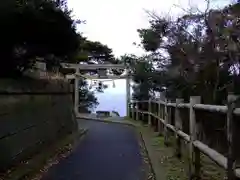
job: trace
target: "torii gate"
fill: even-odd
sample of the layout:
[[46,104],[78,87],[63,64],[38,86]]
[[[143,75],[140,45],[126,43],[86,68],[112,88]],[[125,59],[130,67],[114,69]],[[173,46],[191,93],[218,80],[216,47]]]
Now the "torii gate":
[[[65,68],[75,69],[75,74],[69,75],[67,75],[67,79],[75,79],[75,89],[74,93],[75,93],[74,103],[74,107],[75,115],[78,116],[79,114],[79,79],[85,77],[85,78],[89,77],[91,79],[110,79],[114,80],[119,79],[126,79],[126,112],[128,117],[130,113],[129,111],[130,97],[130,77],[129,70],[126,65],[122,64],[77,64],[61,63],[62,67]],[[115,76],[117,75],[107,75],[106,72],[107,69],[111,69],[115,70],[120,69],[125,69],[126,71],[125,75]],[[94,70],[98,71],[98,75],[88,75],[90,76],[84,75],[84,76],[80,74],[80,70]]]

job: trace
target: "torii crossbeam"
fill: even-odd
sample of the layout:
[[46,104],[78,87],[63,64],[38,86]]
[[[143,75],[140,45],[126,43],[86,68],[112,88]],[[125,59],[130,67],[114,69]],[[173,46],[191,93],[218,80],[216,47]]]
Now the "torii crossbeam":
[[[125,64],[77,64],[61,63],[61,66],[64,68],[75,69],[75,74],[67,75],[67,79],[75,79],[75,90],[74,107],[75,115],[79,117],[79,79],[85,77],[85,78],[94,79],[126,79],[126,108],[127,116],[129,116],[129,112],[130,94],[130,79],[129,70]],[[84,75],[84,76],[80,74],[80,70],[96,70],[100,72],[101,71],[105,71],[108,69],[116,70],[119,69],[125,69],[125,75],[121,76],[111,75],[105,75],[107,74],[101,75]]]

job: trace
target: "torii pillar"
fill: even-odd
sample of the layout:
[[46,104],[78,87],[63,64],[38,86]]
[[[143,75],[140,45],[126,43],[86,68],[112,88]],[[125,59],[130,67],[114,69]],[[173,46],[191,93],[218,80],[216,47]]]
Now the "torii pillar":
[[[81,77],[80,70],[81,69],[88,70],[92,70],[109,69],[124,69],[127,67],[123,64],[77,64],[61,63],[62,66],[66,68],[75,69],[75,74],[73,75],[69,75],[68,79],[75,79],[75,88],[74,95],[75,93],[74,100],[74,111],[76,116],[80,115],[79,114],[79,81]],[[96,79],[126,79],[126,111],[128,117],[130,114],[129,108],[130,102],[130,80],[129,71],[130,70],[126,69],[126,76],[123,77],[117,76],[96,77]]]
[[79,77],[80,71],[78,67],[76,67],[75,77],[75,81],[74,85],[75,83],[75,88],[73,89],[75,89],[74,104],[74,111],[76,116],[80,115],[79,114],[79,82],[80,78]]
[[126,73],[126,113],[127,117],[130,117],[130,108],[129,110],[130,102],[130,95],[131,97],[130,90],[130,80],[129,75],[129,71],[127,68]]

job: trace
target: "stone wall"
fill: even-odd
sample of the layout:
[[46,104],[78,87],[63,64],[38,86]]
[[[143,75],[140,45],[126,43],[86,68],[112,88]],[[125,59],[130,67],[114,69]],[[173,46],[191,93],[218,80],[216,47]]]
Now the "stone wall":
[[56,141],[77,130],[77,123],[73,115],[73,109],[72,92],[69,84],[60,80],[52,81],[27,79],[25,80],[1,80],[0,83],[0,163],[0,172],[5,170],[14,165],[26,160],[46,146]]

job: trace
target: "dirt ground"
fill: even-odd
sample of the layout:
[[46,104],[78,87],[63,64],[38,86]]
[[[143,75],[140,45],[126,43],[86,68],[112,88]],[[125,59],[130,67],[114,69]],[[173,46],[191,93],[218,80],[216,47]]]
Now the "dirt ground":
[[[136,121],[131,120],[127,119],[136,125],[137,128],[141,133],[148,151],[154,171],[157,180],[188,180],[188,161],[187,154],[188,156],[187,144],[183,144],[182,150],[183,154],[182,158],[177,158],[174,153],[175,139],[174,137],[170,138],[170,146],[166,147],[164,144],[164,138],[157,133],[153,131],[153,129]],[[221,180],[225,179],[225,171],[201,153],[201,162],[202,166],[201,171],[201,180]]]

